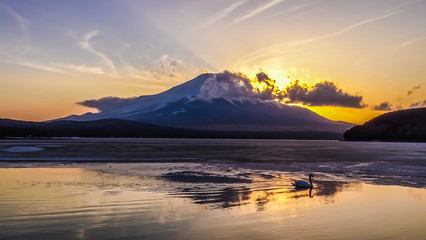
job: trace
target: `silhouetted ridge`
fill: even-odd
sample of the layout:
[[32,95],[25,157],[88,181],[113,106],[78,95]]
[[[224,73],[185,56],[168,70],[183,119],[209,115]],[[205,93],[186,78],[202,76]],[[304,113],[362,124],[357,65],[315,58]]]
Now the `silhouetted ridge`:
[[278,139],[340,139],[342,134],[329,132],[300,132],[266,131],[257,132],[249,131],[214,131],[167,127],[140,122],[118,119],[105,119],[90,121],[81,121],[61,120],[50,122],[36,122],[20,121],[8,119],[0,119],[0,138],[18,137],[22,138],[81,137],[90,137],[107,138],[111,137],[130,138],[225,138],[239,138]]
[[370,120],[362,125],[355,126],[344,133],[344,140],[371,140],[394,141],[426,141],[426,108],[416,108],[403,110],[386,113]]

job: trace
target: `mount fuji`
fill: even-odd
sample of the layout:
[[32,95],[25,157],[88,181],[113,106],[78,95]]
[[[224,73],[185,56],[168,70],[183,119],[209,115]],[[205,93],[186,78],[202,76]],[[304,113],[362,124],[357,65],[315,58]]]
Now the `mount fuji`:
[[161,93],[153,95],[147,95],[131,98],[108,97],[80,102],[81,105],[98,109],[99,113],[88,113],[81,115],[72,115],[59,120],[88,121],[106,119],[121,119],[147,123],[170,127],[189,128],[203,130],[236,131],[270,131],[293,132],[325,132],[342,133],[354,125],[348,123],[329,120],[303,107],[287,105],[276,101],[272,91],[260,91],[254,88],[248,78],[243,75],[226,71],[218,74],[206,73]]

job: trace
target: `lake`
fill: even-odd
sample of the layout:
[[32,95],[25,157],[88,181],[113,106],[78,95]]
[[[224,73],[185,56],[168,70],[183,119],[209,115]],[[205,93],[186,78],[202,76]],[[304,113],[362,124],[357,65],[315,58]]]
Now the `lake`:
[[[145,139],[75,139],[71,140],[0,140],[0,238],[51,239],[168,239],[286,239],[424,239],[426,218],[426,143],[346,142],[332,141],[256,140]],[[297,179],[306,179],[309,173],[314,173],[314,189],[295,189],[291,183]]]

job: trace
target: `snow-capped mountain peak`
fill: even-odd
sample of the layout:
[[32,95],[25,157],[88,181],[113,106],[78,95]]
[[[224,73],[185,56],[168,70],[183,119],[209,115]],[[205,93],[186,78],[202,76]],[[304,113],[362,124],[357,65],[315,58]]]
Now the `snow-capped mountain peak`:
[[100,113],[90,113],[79,116],[70,116],[64,119],[75,120],[94,120],[108,118],[124,119],[176,127],[184,127],[223,130],[248,130],[255,131],[259,129],[271,131],[277,130],[284,131],[324,131],[343,132],[352,125],[329,120],[305,108],[286,105],[273,100],[277,99],[272,91],[260,91],[254,88],[246,76],[226,71],[218,74],[203,74],[189,81],[161,93],[131,98],[124,98],[108,97],[95,100],[88,100],[78,103],[85,106],[99,109]]

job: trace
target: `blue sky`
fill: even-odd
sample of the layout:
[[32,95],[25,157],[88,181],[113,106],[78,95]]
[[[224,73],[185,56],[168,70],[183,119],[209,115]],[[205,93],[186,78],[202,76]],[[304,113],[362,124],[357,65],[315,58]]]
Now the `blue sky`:
[[[285,78],[289,76],[312,85],[319,81],[328,80],[335,82],[348,92],[360,94],[371,107],[388,101],[393,107],[406,106],[426,99],[426,74],[423,66],[426,61],[426,1],[378,0],[369,1],[325,0],[305,0],[167,1],[163,0],[155,1],[2,1],[0,3],[0,91],[4,105],[0,107],[0,117],[10,117],[39,120],[88,111],[75,103],[83,100],[105,96],[128,97],[159,92],[190,79],[204,72],[219,72],[226,69],[245,73],[252,76],[261,69],[274,78]],[[369,108],[364,110],[366,119],[373,114]],[[355,110],[347,116],[359,114],[361,110]],[[413,93],[407,94],[413,88]]]

